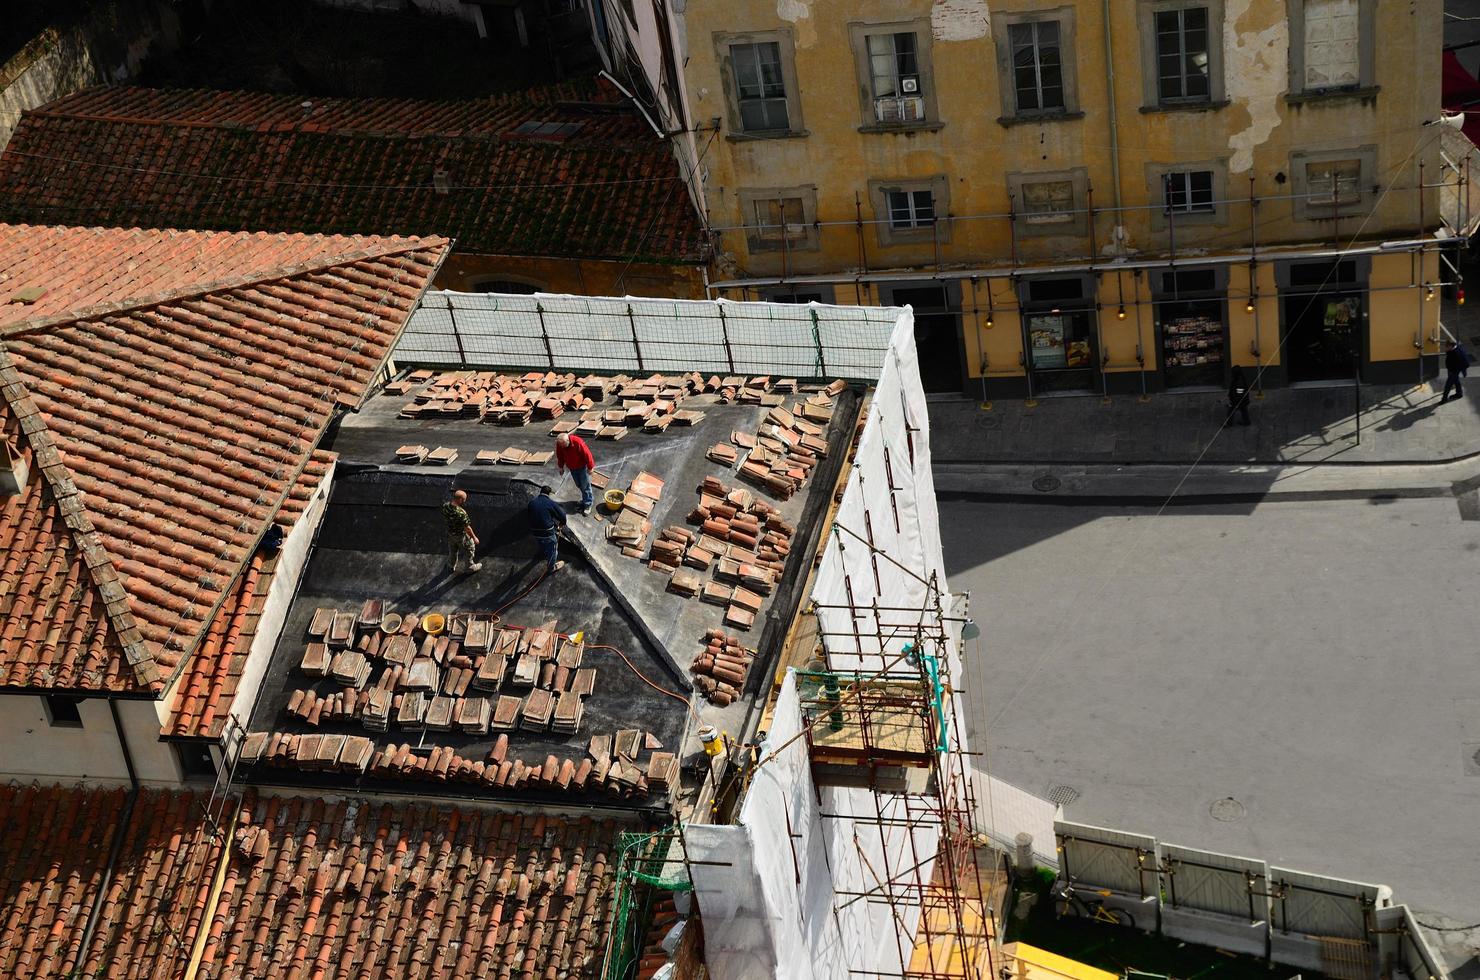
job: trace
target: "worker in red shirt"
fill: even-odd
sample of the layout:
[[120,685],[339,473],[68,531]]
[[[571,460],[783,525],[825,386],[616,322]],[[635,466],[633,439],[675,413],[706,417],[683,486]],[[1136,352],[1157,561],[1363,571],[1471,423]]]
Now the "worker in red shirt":
[[594,458],[588,445],[581,437],[562,432],[556,438],[555,458],[558,470],[562,474],[569,470],[571,477],[582,492],[580,513],[587,514],[594,503],[591,482],[591,472],[594,467]]

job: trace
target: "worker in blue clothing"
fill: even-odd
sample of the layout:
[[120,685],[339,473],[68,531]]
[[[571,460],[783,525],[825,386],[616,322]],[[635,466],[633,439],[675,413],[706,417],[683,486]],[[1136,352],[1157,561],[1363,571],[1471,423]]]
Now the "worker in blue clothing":
[[527,509],[532,533],[538,543],[547,562],[547,573],[557,571],[566,564],[558,556],[558,534],[567,524],[566,514],[560,505],[551,498],[552,488],[545,484],[539,488],[539,492],[530,502]]

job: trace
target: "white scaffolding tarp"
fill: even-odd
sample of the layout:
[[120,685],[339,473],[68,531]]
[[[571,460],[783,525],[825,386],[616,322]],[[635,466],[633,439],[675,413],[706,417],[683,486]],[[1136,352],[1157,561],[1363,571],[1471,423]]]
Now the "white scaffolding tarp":
[[899,308],[620,297],[594,297],[541,293],[529,295],[435,291],[424,294],[399,341],[394,355],[400,363],[470,368],[640,374],[665,373],[741,374],[874,382],[900,312]]
[[[898,652],[921,631],[938,634],[949,598],[940,539],[939,520],[931,470],[928,417],[924,393],[920,383],[912,311],[904,310],[899,317],[868,410],[865,426],[857,444],[854,462],[812,592],[830,669],[876,672],[897,659]],[[959,643],[951,643],[946,653],[955,659]],[[959,676],[959,663],[951,663],[952,676]]]
[[[757,770],[735,827],[692,826],[686,830],[689,854],[698,861],[692,869],[696,898],[704,918],[707,961],[716,980],[777,977],[795,980],[901,975],[908,969],[921,917],[920,898],[932,876],[940,841],[939,814],[922,801],[846,787],[814,787],[803,728],[796,673],[791,672],[782,686]],[[877,672],[885,658],[926,633],[926,652],[941,658],[951,676],[960,677],[958,612],[948,593],[930,463],[928,415],[919,376],[910,309],[888,311],[895,319],[888,346],[880,361],[854,461],[812,591],[831,670]],[[899,663],[894,672],[919,677],[919,668]],[[952,733],[951,752],[966,750]]]
[[807,741],[798,737],[802,726],[795,672],[788,674],[779,693],[769,734],[761,749],[761,759],[742,807],[738,826],[693,826],[685,829],[696,898],[703,916],[707,967],[715,980],[751,980],[770,976],[790,980],[827,980],[848,975],[847,955],[832,908],[836,887],[824,841],[824,827],[810,773]]

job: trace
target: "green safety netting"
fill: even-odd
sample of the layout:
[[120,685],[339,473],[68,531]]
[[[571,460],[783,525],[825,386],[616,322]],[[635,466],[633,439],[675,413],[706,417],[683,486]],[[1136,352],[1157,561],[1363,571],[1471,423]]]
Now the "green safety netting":
[[694,888],[685,864],[681,831],[675,826],[651,833],[626,833],[619,835],[612,925],[603,980],[627,980],[642,951],[644,934],[650,917],[652,901],[656,891],[687,892]]

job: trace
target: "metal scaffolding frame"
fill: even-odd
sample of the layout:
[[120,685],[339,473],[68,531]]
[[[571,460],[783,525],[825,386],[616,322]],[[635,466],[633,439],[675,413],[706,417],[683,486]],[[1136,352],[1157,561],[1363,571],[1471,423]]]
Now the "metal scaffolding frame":
[[[904,861],[891,860],[888,844],[882,848],[883,868],[873,868],[855,834],[860,859],[878,883],[860,892],[837,891],[835,911],[860,900],[885,905],[896,924],[905,924],[904,908],[920,909],[919,922],[907,948],[903,927],[895,932],[901,971],[854,970],[855,975],[913,980],[990,980],[995,977],[994,935],[977,850],[976,807],[947,652],[952,639],[943,593],[933,571],[928,580],[911,571],[930,591],[919,609],[876,605],[845,606],[856,621],[872,616],[878,648],[905,635],[912,641],[906,652],[881,654],[877,669],[861,671],[814,671],[807,675],[817,687],[814,697],[803,699],[805,736],[814,767],[852,765],[861,772],[855,785],[867,786],[873,805],[872,813],[821,812],[823,820],[848,820],[874,828],[882,841],[888,829],[903,831],[907,844]],[[923,853],[914,830],[936,828],[940,837],[935,854]],[[888,774],[898,768],[924,770],[925,779],[899,781]],[[880,612],[918,613],[913,621],[892,622]],[[867,543],[875,556],[895,560]],[[829,634],[820,634],[826,659]]]

